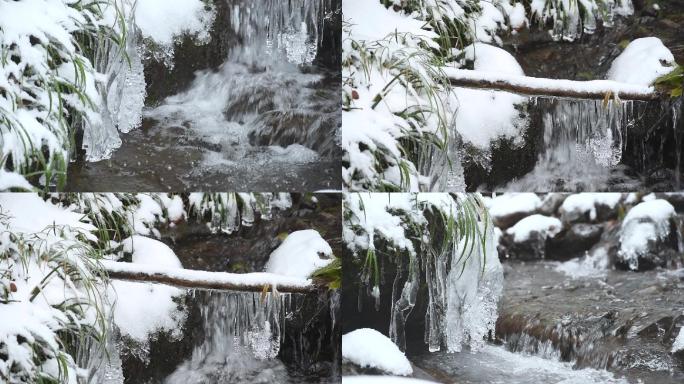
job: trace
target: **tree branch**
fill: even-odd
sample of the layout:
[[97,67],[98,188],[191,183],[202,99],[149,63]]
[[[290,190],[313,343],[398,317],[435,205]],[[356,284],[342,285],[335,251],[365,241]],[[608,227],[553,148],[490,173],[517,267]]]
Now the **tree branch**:
[[252,273],[240,274],[221,272],[213,272],[174,268],[161,268],[150,265],[108,261],[101,261],[110,279],[128,280],[129,281],[158,283],[188,288],[225,290],[253,292],[271,291],[275,290],[284,293],[312,293],[317,291],[318,287],[310,282],[311,280],[268,273]]
[[449,68],[443,68],[452,86],[505,91],[528,96],[543,96],[565,98],[601,100],[608,98],[615,98],[623,100],[647,101],[660,100],[663,96],[652,87],[606,80],[577,81],[560,79],[551,79],[509,75],[497,73]]

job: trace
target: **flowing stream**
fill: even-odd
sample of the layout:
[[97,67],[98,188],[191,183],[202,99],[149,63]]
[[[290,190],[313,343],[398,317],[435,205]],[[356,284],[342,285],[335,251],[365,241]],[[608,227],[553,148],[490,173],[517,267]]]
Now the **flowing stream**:
[[[88,160],[71,163],[68,189],[76,190],[109,190],[126,191],[178,189],[251,190],[311,190],[337,188],[339,184],[340,123],[339,76],[333,70],[314,63],[321,51],[326,23],[334,14],[333,1],[297,0],[290,1],[262,0],[257,1],[225,0],[226,12],[219,12],[213,28],[229,35],[230,47],[219,49],[227,54],[219,68],[209,68],[197,71],[189,86],[155,104],[148,105],[139,113],[145,98],[143,73],[154,50],[131,34],[126,51],[130,59],[130,67],[116,57],[116,49],[103,47],[98,69],[109,74],[110,82],[103,96],[104,123],[86,130],[83,138]],[[167,66],[174,65],[172,57],[165,59]],[[115,127],[122,133],[120,139]]]

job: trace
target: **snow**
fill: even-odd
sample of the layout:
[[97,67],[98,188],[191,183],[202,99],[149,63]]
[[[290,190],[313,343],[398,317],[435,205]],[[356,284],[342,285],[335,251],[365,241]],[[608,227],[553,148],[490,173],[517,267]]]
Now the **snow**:
[[315,271],[328,265],[332,260],[332,250],[330,246],[320,235],[316,230],[310,229],[306,230],[296,231],[289,234],[278,248],[272,252],[266,265],[265,270],[270,273],[301,278],[307,278]]
[[[174,331],[178,334],[179,323],[186,316],[183,312],[178,310],[178,305],[173,299],[184,294],[184,290],[165,285],[114,280],[111,283],[111,289],[115,292],[116,300],[113,308],[114,322],[122,334],[130,337],[139,342],[145,343],[149,336],[156,331]],[[182,267],[181,263],[172,250],[162,242],[142,236],[135,235],[123,241],[124,252],[132,252],[132,263],[124,263],[133,268],[143,265],[155,268],[168,268],[177,269]],[[105,261],[104,263],[114,263]],[[146,316],[141,316],[142,312]]]
[[64,226],[83,233],[92,241],[96,238],[91,232],[97,229],[92,225],[84,221],[85,217],[83,214],[70,211],[71,210],[61,208],[43,200],[38,194],[32,193],[0,193],[0,206],[3,212],[9,216],[8,223],[13,232],[27,234],[31,234],[42,231],[53,226],[59,227]]
[[542,200],[534,193],[506,193],[493,198],[487,202],[487,207],[490,215],[495,221],[500,218],[516,213],[532,214],[537,211],[542,204]]
[[33,186],[21,175],[17,173],[12,172],[8,172],[0,168],[0,191],[6,191],[15,188],[28,190],[32,190]]
[[171,45],[176,37],[182,34],[195,34],[202,33],[206,34],[213,19],[213,12],[205,10],[206,4],[200,0],[137,0],[135,4],[135,21],[144,36],[150,38],[159,44],[166,45]]
[[522,219],[511,228],[507,229],[506,233],[513,236],[514,242],[522,242],[527,241],[534,232],[540,233],[544,238],[553,237],[559,233],[562,229],[562,224],[559,219],[538,214],[535,214]]
[[620,248],[618,252],[618,257],[628,263],[629,268],[636,271],[639,267],[638,262],[639,257],[645,255],[649,250],[649,243],[655,241],[666,238],[670,233],[670,219],[676,215],[674,207],[670,203],[665,200],[659,199],[653,199],[639,204],[632,208],[625,217],[621,225],[620,240]]
[[595,94],[603,94],[611,92],[618,97],[622,94],[628,94],[647,98],[653,96],[654,88],[650,86],[641,84],[632,84],[620,81],[608,80],[577,81],[573,80],[541,78],[500,73],[488,71],[475,71],[446,67],[442,70],[449,77],[456,80],[460,79],[495,84],[499,82],[510,84],[517,87],[530,89],[530,93],[537,92],[546,92],[556,90],[566,92],[577,92]]
[[613,210],[622,199],[622,193],[580,193],[569,195],[564,201],[560,208],[561,214],[576,212],[583,214],[588,212],[591,220],[595,220],[597,216],[596,206],[603,205]]
[[653,84],[657,78],[668,73],[674,69],[675,65],[675,60],[673,55],[658,37],[646,37],[633,40],[617,58],[612,63],[607,75],[607,79],[621,82],[646,86]]
[[671,352],[674,353],[684,350],[684,327],[682,327],[679,332],[678,335],[673,343],[672,347]]
[[342,376],[342,384],[436,384],[434,382],[418,379],[404,377],[388,376],[375,376],[360,375],[356,376]]
[[172,249],[160,241],[143,236],[138,235],[134,235],[122,241],[124,252],[132,253],[132,263],[137,264],[144,264],[172,268],[182,268],[180,261],[175,254]]
[[385,8],[379,1],[357,0],[346,0],[341,3],[344,16],[352,25],[353,35],[356,40],[366,40],[370,41],[383,39],[392,34],[401,34],[406,33],[427,38],[436,38],[438,35],[433,32],[423,29],[425,22],[401,14]]
[[[526,98],[512,93],[486,90],[479,90],[457,87],[454,91],[459,102],[458,110],[456,114],[456,128],[465,141],[483,150],[489,150],[492,141],[498,138],[520,138],[520,129],[525,124],[519,117],[520,113],[514,106],[526,102]],[[524,72],[514,57],[505,50],[491,45],[480,43],[475,43],[463,49],[466,60],[474,62],[474,70],[479,72],[498,73],[515,76],[524,76]]]
[[365,368],[374,368],[391,374],[404,376],[412,374],[413,370],[411,365],[405,355],[390,339],[374,329],[366,328],[362,328],[350,332],[342,336],[342,355],[343,359]]
[[195,281],[200,281],[209,285],[215,284],[218,285],[224,284],[252,288],[250,287],[269,285],[277,288],[280,285],[285,285],[291,287],[307,289],[311,287],[311,280],[295,277],[285,276],[271,273],[261,272],[239,274],[222,272],[212,272],[196,270],[162,267],[145,264],[137,264],[121,262],[117,262],[105,260],[101,262],[106,269],[111,272],[135,273],[141,275],[146,275],[154,278],[155,275],[160,274],[176,280],[192,282]]

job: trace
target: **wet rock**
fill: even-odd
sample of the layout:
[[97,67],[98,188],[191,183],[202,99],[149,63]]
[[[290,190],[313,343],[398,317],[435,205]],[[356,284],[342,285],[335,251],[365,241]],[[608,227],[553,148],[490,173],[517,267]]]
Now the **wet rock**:
[[559,193],[548,193],[543,199],[542,204],[539,209],[539,213],[548,216],[556,216],[558,209],[566,199],[567,194]]
[[575,257],[583,255],[587,251],[591,249],[600,239],[603,232],[603,225],[599,224],[595,224],[577,223],[562,231],[554,237],[548,240],[546,258],[554,260],[559,260],[563,261]]
[[524,241],[514,241],[513,236],[509,234],[505,234],[502,238],[501,242],[504,253],[504,257],[514,260],[530,261],[546,259],[547,250],[547,236],[539,232],[535,231],[529,235],[529,238]]

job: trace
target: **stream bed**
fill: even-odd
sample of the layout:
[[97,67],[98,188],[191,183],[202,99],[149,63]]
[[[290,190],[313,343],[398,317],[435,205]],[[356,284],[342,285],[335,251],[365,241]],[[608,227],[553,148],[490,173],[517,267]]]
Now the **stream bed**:
[[593,270],[584,277],[572,278],[560,271],[562,263],[542,261],[531,263],[505,263],[505,285],[496,332],[497,341],[474,353],[467,351],[456,353],[419,353],[408,358],[434,380],[452,383],[505,383],[524,384],[531,383],[653,383],[673,384],[684,382],[684,355],[670,353],[671,345],[680,328],[684,326],[684,274],[682,270],[657,270],[639,273],[611,270]]

